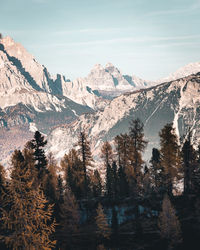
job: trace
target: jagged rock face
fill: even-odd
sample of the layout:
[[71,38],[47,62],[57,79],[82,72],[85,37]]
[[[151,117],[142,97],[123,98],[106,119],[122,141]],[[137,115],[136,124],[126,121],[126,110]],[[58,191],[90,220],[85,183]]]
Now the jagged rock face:
[[[10,61],[12,61],[14,65],[16,65],[18,69],[24,69],[24,73],[25,72],[29,73],[29,82],[31,81],[35,83],[35,84],[38,88],[38,90],[40,89],[45,91],[51,93],[53,89],[53,82],[46,68],[38,63],[32,55],[26,51],[26,50],[21,44],[14,42],[13,38],[7,37],[6,37],[1,40],[1,43],[4,47],[5,52],[6,52],[9,57]],[[28,78],[28,73],[27,76]]]
[[80,78],[79,81],[80,82],[84,85],[85,85],[89,87],[93,90],[97,90],[100,94],[104,96],[108,96],[112,93],[112,96],[117,96],[127,91],[132,91],[137,88],[145,87],[149,83],[150,85],[150,82],[145,81],[135,76],[133,76],[123,75],[120,71],[120,70],[115,67],[110,63],[106,63],[105,69],[101,64],[96,64],[88,76],[84,78]]
[[[23,46],[15,42],[10,37],[6,37],[0,40],[0,163],[2,158],[5,160],[5,152],[10,153],[16,148],[22,147],[24,142],[31,137],[33,132],[37,129],[44,133],[48,134],[54,127],[59,127],[50,134],[49,139],[48,149],[55,153],[58,159],[73,146],[73,143],[76,142],[79,131],[85,126],[88,130],[96,157],[103,140],[112,140],[114,136],[128,130],[128,124],[131,119],[139,117],[145,124],[145,131],[147,136],[152,143],[158,142],[158,131],[168,122],[173,121],[178,133],[182,135],[189,126],[193,128],[197,136],[199,132],[198,126],[199,122],[199,75],[188,77],[184,79],[168,83],[149,89],[144,89],[153,84],[134,76],[124,75],[115,67],[110,62],[104,67],[98,64],[93,68],[88,76],[84,78],[79,78],[74,81],[66,80],[64,76],[60,75],[53,77],[49,74],[46,68],[38,63],[31,54],[26,51]],[[200,64],[196,63],[188,66],[184,68],[174,75],[176,79],[182,75],[197,72]],[[137,92],[119,96],[121,93],[134,91],[137,88]],[[59,125],[71,123],[71,126],[61,126]],[[139,91],[140,87],[144,90]]]
[[[68,98],[81,105],[87,106],[93,109],[103,108],[109,102],[101,98],[96,94],[92,91],[88,91],[87,86],[84,86],[77,81],[74,82],[66,81],[64,77],[58,74],[56,78],[51,77],[46,68],[38,63],[31,54],[26,51],[23,46],[19,44],[14,42],[10,37],[6,37],[0,40],[0,92],[1,96],[7,95],[1,102],[0,107],[4,108],[6,106],[18,104],[19,102],[16,95],[13,101],[8,100],[9,98],[13,99],[12,95],[18,93],[18,94],[25,93],[28,95],[32,92],[32,93],[37,92],[37,96],[43,92],[43,99],[46,93],[50,94],[46,95],[45,99],[53,99],[49,95],[53,96],[54,100],[49,102],[54,106],[58,105],[58,106],[62,106],[62,103]],[[60,103],[56,96],[62,97],[62,102]],[[25,104],[29,104],[26,97]],[[61,107],[57,107],[57,112]],[[30,101],[34,104],[34,100]],[[5,103],[3,107],[1,103]],[[4,99],[7,97],[6,102]],[[55,105],[53,104],[55,99]],[[45,106],[47,103],[45,100]]]
[[188,77],[146,89],[122,95],[114,99],[103,111],[99,111],[93,114],[83,115],[76,121],[65,127],[57,128],[48,136],[48,150],[53,152],[58,159],[59,159],[72,148],[77,140],[79,132],[83,129],[87,130],[91,141],[92,149],[94,156],[98,158],[98,156],[102,142],[106,140],[111,141],[117,134],[128,132],[130,119],[140,118],[144,124],[144,129],[145,135],[149,143],[148,150],[146,156],[149,160],[152,147],[159,147],[159,138],[158,133],[163,128],[166,123],[173,123],[177,133],[180,137],[187,134],[189,128],[192,128],[194,133],[193,138],[199,138],[200,134],[200,82],[200,72],[199,74],[188,76]]

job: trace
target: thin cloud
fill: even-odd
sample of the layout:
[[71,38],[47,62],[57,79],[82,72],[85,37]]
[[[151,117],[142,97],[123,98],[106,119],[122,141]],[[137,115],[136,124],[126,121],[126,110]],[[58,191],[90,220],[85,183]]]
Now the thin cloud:
[[184,46],[200,46],[200,42],[176,42],[178,43],[174,42],[176,43],[161,44],[156,45],[152,45],[152,47],[159,48],[169,47]]
[[57,48],[61,47],[84,46],[106,45],[122,43],[143,43],[150,42],[175,41],[186,41],[192,39],[200,39],[200,35],[189,35],[185,36],[167,37],[128,37],[111,39],[101,40],[88,41],[80,42],[66,42],[49,44],[41,45],[34,45],[30,46],[36,48],[36,47],[40,47],[41,49],[42,46],[46,48],[48,47],[53,48],[57,47]]
[[86,34],[93,33],[112,33],[121,31],[121,28],[85,28],[85,29],[69,30],[65,29],[67,30],[62,30],[54,32],[55,35],[65,35],[69,34],[86,33]]
[[163,10],[151,12],[146,15],[148,16],[156,16],[167,15],[171,15],[182,14],[192,12],[198,10],[200,7],[200,1],[196,1],[196,2],[189,6],[182,8],[167,10]]

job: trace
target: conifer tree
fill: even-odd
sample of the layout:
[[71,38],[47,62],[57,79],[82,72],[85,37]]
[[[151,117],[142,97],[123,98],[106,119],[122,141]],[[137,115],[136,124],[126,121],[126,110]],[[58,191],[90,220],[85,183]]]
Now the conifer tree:
[[67,188],[65,191],[64,196],[64,201],[62,206],[61,207],[61,215],[60,215],[62,219],[60,232],[59,234],[60,242],[61,240],[62,249],[72,249],[72,245],[73,241],[72,241],[74,234],[78,232],[79,228],[79,220],[80,218],[78,209],[78,205],[74,195],[73,195],[71,191]]
[[121,134],[115,137],[115,146],[117,153],[118,161],[119,165],[118,172],[118,188],[121,196],[128,195],[129,193],[129,189],[133,189],[133,188],[135,185],[135,181],[134,173],[133,169],[131,165],[131,159],[130,155],[131,153],[130,149],[131,147],[130,140],[130,136],[126,134]]
[[44,146],[48,143],[47,142],[44,138],[39,131],[36,131],[34,135],[34,139],[29,142],[29,148],[30,146],[33,150],[34,157],[35,161],[35,166],[38,171],[38,180],[42,182],[45,177],[45,176],[47,172],[47,161],[44,150]]
[[131,155],[130,149],[131,145],[130,144],[130,136],[126,134],[121,134],[115,137],[115,146],[117,153],[118,161],[118,165],[123,167],[123,169],[126,169],[129,164],[130,166],[130,153]]
[[159,225],[161,237],[166,240],[167,240],[168,244],[168,249],[173,249],[173,247],[180,243],[181,243],[182,239],[181,238],[181,230],[179,221],[176,215],[176,212],[167,194],[164,197],[162,205],[162,212],[160,213],[158,227]]
[[112,169],[109,163],[106,167],[106,188],[105,192],[106,190],[106,195],[110,198],[114,197],[113,196],[113,174]]
[[131,139],[131,151],[132,157],[131,162],[132,160],[132,166],[133,166],[136,179],[137,183],[138,182],[138,178],[140,175],[142,167],[143,162],[142,158],[142,154],[144,151],[147,145],[147,141],[144,138],[144,131],[143,133],[144,128],[143,128],[144,126],[142,122],[138,119],[136,119],[131,121],[129,130],[130,130],[129,134]]
[[87,172],[89,166],[91,167],[93,166],[92,161],[93,163],[93,159],[91,151],[90,144],[87,138],[86,132],[85,131],[81,131],[79,136],[78,143],[79,148],[78,152],[82,163],[82,166],[84,174],[84,193],[87,198],[89,191],[89,181],[88,177]]
[[45,195],[49,202],[52,204],[56,203],[57,197],[57,176],[56,171],[57,167],[55,159],[52,154],[51,152],[48,156],[48,161],[47,170],[46,176],[42,184],[42,185],[44,192]]
[[184,194],[192,193],[190,192],[194,191],[194,189],[195,179],[194,181],[195,175],[195,171],[197,164],[196,157],[196,153],[191,143],[191,134],[190,132],[186,139],[182,148],[183,165],[184,173]]
[[178,143],[178,139],[175,133],[175,129],[173,128],[172,124],[166,124],[159,134],[160,138],[160,142],[161,164],[164,169],[165,177],[165,182],[166,190],[171,197],[173,189],[174,182],[180,179],[181,177],[181,158],[180,149]]
[[93,172],[90,178],[91,180],[91,186],[92,186],[91,188],[93,196],[94,197],[100,197],[102,193],[102,181],[99,173],[98,170],[95,170],[94,173]]
[[105,166],[110,165],[112,164],[113,158],[113,153],[112,148],[109,142],[107,141],[105,141],[101,148],[101,157],[103,160]]
[[77,151],[75,149],[71,149],[68,154],[64,156],[62,160],[61,161],[61,167],[65,174],[65,179],[68,186],[71,190],[74,195],[75,195],[76,199],[80,199],[80,198],[84,197],[85,193],[84,192],[84,173],[81,160],[79,159]]
[[117,198],[118,194],[118,173],[117,175],[118,171],[116,161],[113,161],[112,166],[113,180],[113,190],[114,198]]
[[104,213],[102,205],[99,202],[98,207],[96,211],[97,213],[96,219],[95,217],[97,229],[96,230],[97,235],[101,238],[109,239],[111,234],[111,230],[108,224],[107,219]]
[[152,151],[152,156],[150,162],[150,173],[152,181],[152,184],[154,188],[156,193],[162,193],[164,189],[163,187],[164,179],[164,170],[161,164],[161,159],[160,152],[157,148],[153,148]]
[[118,184],[119,196],[121,197],[125,197],[129,195],[129,186],[127,178],[123,167],[121,166],[119,166],[118,171]]
[[12,165],[13,167],[11,175],[11,180],[4,198],[6,203],[9,204],[9,210],[3,209],[3,216],[1,220],[3,224],[3,228],[7,230],[6,234],[1,236],[1,239],[5,242],[7,246],[13,249],[49,249],[56,244],[50,240],[50,235],[54,232],[55,226],[54,222],[50,224],[52,213],[52,206],[47,206],[47,201],[44,196],[42,192],[38,187],[33,186],[34,181],[31,172],[29,164],[24,157],[21,151],[16,150],[12,157]]

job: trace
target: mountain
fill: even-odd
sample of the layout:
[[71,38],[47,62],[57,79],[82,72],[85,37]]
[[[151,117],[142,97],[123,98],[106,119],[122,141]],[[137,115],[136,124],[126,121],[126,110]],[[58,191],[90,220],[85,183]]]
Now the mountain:
[[55,77],[50,75],[46,67],[38,63],[36,59],[20,44],[15,42],[11,37],[0,38],[0,156],[0,160],[6,158],[6,155],[11,154],[14,149],[22,147],[25,141],[29,139],[33,136],[33,132],[37,129],[43,133],[48,134],[54,127],[69,123],[75,120],[83,113],[91,113],[105,108],[115,96],[125,91],[132,90],[140,86],[145,86],[146,82],[136,77],[126,76],[122,75],[119,70],[111,64],[107,64],[105,68],[101,66],[95,66],[87,77],[83,78],[78,78],[72,82],[59,74]]
[[125,92],[129,91],[133,91],[134,89],[143,88],[147,86],[150,82],[142,80],[136,76],[123,75],[118,68],[116,68],[113,64],[109,63],[107,63],[104,68],[102,65],[98,64],[95,65],[87,77],[83,78],[79,78],[79,82],[83,82],[81,83],[86,86],[100,94],[101,96],[110,98],[113,97],[117,96]]
[[96,159],[99,159],[100,148],[103,142],[107,140],[112,142],[113,138],[118,134],[128,132],[129,123],[132,119],[139,118],[144,124],[144,129],[145,135],[149,143],[145,158],[150,160],[150,156],[152,147],[159,147],[159,138],[158,133],[163,128],[166,123],[173,123],[178,136],[183,136],[187,134],[189,129],[193,129],[193,138],[199,138],[200,134],[200,72],[177,80],[165,83],[152,87],[124,94],[111,101],[109,106],[106,106],[104,110],[89,114],[80,116],[79,119],[70,124],[54,129],[48,137],[48,151],[50,151],[59,159],[73,147],[81,130],[86,129],[91,143],[92,151]]
[[[33,132],[38,129],[43,133],[48,135],[49,142],[47,150],[54,152],[59,160],[72,146],[76,142],[79,131],[84,127],[88,130],[95,156],[97,157],[101,143],[106,140],[112,140],[115,135],[128,131],[129,121],[133,118],[139,117],[145,124],[145,132],[147,137],[151,143],[149,149],[158,143],[158,131],[168,122],[173,122],[176,127],[177,133],[181,135],[185,134],[188,127],[194,128],[195,135],[198,135],[199,95],[199,63],[190,64],[180,69],[166,79],[160,82],[166,82],[154,87],[152,83],[141,79],[135,76],[123,75],[120,70],[110,63],[107,63],[104,67],[99,64],[95,65],[88,76],[71,81],[61,75],[51,76],[47,69],[36,61],[36,60],[21,44],[17,43],[10,37],[6,37],[0,40],[0,160],[8,161],[7,156],[11,154],[15,148],[22,148],[25,142],[33,137]],[[195,97],[191,99],[191,95]]]
[[196,62],[194,63],[190,63],[180,68],[176,71],[173,73],[172,73],[167,77],[160,79],[156,81],[157,84],[165,82],[173,81],[190,75],[195,74],[199,72],[200,72],[200,62]]

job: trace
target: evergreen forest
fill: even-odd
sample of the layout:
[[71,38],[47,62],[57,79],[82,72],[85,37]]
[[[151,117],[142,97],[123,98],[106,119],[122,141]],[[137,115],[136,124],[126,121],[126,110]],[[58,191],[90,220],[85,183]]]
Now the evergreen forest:
[[143,155],[148,143],[144,136],[143,124],[138,118],[131,121],[128,133],[117,135],[111,144],[106,140],[102,146],[98,164],[93,159],[90,142],[86,131],[81,131],[77,143],[61,160],[59,165],[52,154],[46,154],[45,149],[47,142],[44,136],[38,131],[34,133],[34,138],[26,143],[23,150],[15,150],[12,155],[9,168],[0,167],[0,249],[29,250],[51,249],[66,250],[164,250],[172,249],[183,250],[200,249],[200,145],[192,137],[192,129],[183,138],[178,138],[172,124],[166,124],[159,133],[160,147],[152,149],[152,155],[148,162],[144,162]]

